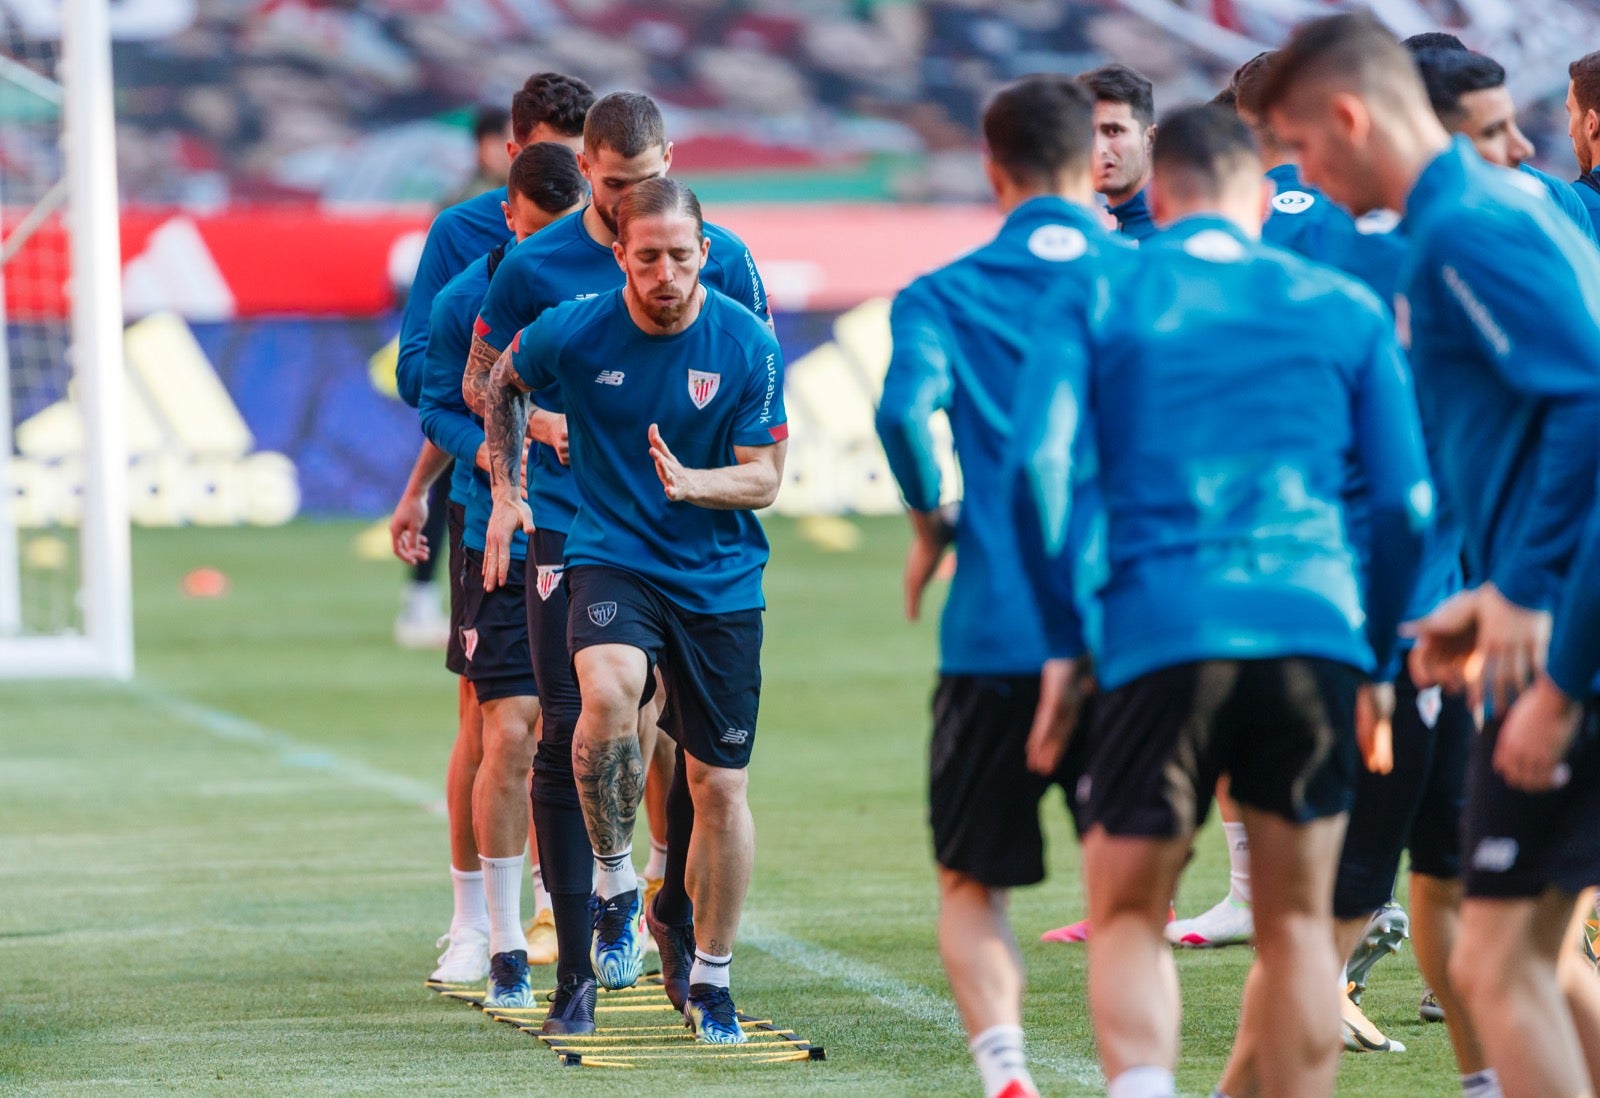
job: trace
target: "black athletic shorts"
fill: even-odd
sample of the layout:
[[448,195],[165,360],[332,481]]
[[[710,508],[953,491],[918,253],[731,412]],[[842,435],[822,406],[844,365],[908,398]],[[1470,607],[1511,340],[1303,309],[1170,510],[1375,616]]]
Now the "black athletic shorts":
[[1026,766],[1026,742],[1039,700],[1039,675],[1011,676],[941,675],[933,697],[933,728],[930,749],[929,815],[937,863],[995,889],[1034,885],[1045,878],[1044,843],[1038,804],[1052,784],[1065,784],[1063,776],[1039,777]]
[[[445,667],[457,676],[466,674],[466,657],[462,644],[462,629],[464,550],[462,540],[464,525],[464,507],[450,500],[446,506],[448,541],[448,572],[450,632],[446,648]],[[437,553],[437,547],[430,547],[432,552]]]
[[564,580],[565,534],[540,528],[529,537],[525,586],[527,626],[532,648],[533,666],[542,706],[543,725],[534,760],[533,796],[561,806],[576,808],[579,803],[572,766],[572,744],[581,703],[567,642],[568,594]]
[[1355,697],[1364,677],[1352,667],[1323,658],[1290,657],[1258,660],[1209,660],[1159,669],[1098,697],[1091,713],[1082,758],[1085,770],[1075,789],[1080,828],[1102,826],[1110,835],[1173,838],[1191,835],[1207,818],[1218,776],[1227,772],[1232,796],[1239,802],[1299,824],[1345,812],[1351,803],[1358,755],[1354,733]]
[[[569,602],[568,642],[573,655],[587,647],[604,644],[626,644],[643,650],[652,668],[659,665],[667,693],[661,725],[693,758],[714,767],[736,769],[747,767],[755,739],[761,680],[760,654],[763,632],[762,610],[755,609],[719,614],[698,614],[678,606],[642,577],[624,570],[598,565],[579,565],[566,570]],[[654,676],[647,676],[641,706],[654,694]]]
[[466,677],[473,684],[479,703],[510,697],[537,697],[538,692],[532,666],[526,619],[521,570],[513,565],[505,583],[492,592],[484,592],[482,581],[482,553],[465,547],[463,554],[464,568],[462,576],[463,596],[461,637],[466,660]]
[[1492,756],[1501,729],[1498,721],[1491,722],[1475,740],[1469,765],[1463,841],[1465,894],[1485,898],[1532,898],[1553,887],[1574,893],[1600,882],[1600,697],[1587,699],[1577,738],[1565,758],[1572,772],[1567,786],[1553,792],[1530,794],[1511,789],[1492,768]]
[[1460,833],[1467,762],[1477,730],[1462,697],[1442,694],[1436,687],[1419,693],[1405,669],[1394,680],[1396,705],[1392,723],[1394,767],[1384,776],[1358,766],[1355,795],[1337,873],[1333,907],[1336,918],[1347,919],[1368,916],[1391,899],[1403,852],[1410,849],[1410,871],[1450,881],[1460,876]]

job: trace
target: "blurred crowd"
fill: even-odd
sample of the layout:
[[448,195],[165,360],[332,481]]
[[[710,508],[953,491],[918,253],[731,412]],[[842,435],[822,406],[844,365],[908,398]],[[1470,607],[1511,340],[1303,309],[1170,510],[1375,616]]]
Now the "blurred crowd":
[[[171,9],[117,40],[114,50],[123,195],[130,201],[207,208],[243,201],[440,202],[475,171],[470,119],[476,105],[504,105],[529,72],[549,68],[582,76],[599,91],[640,86],[661,100],[680,148],[680,170],[738,172],[772,167],[794,173],[848,171],[870,162],[894,166],[878,175],[881,198],[959,201],[983,196],[983,182],[972,152],[980,104],[998,82],[1029,71],[1080,71],[1111,59],[1135,65],[1156,83],[1158,105],[1209,97],[1237,64],[1302,16],[1328,10],[1325,0],[789,0],[140,0],[140,10]],[[1593,0],[1389,0],[1377,4],[1404,34],[1418,21],[1462,30],[1469,43],[1493,52],[1499,42],[1523,57],[1539,33],[1563,42],[1590,41],[1600,23]],[[1532,107],[1565,82],[1564,65],[1521,99]]]

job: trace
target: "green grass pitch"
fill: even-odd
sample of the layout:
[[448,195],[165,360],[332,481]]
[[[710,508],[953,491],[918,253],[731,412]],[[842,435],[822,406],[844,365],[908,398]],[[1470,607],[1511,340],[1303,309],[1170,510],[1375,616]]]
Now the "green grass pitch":
[[[298,523],[280,529],[140,531],[134,540],[140,677],[134,686],[7,684],[0,689],[0,1093],[401,1094],[606,1094],[629,1093],[941,1095],[979,1093],[934,949],[934,879],[923,817],[926,710],[934,669],[935,619],[911,628],[898,615],[903,522],[863,520],[858,550],[827,553],[787,521],[773,520],[762,721],[752,783],[760,850],[734,973],[739,1002],[827,1047],[828,1062],[758,1067],[706,1063],[625,1073],[562,1067],[534,1040],[423,989],[450,912],[445,827],[437,805],[453,727],[454,689],[436,654],[397,651],[389,635],[402,569],[356,558],[357,525]],[[1012,910],[1031,978],[1025,1014],[1033,1071],[1045,1096],[1098,1092],[1081,948],[1039,944],[1038,933],[1082,913],[1076,850],[1058,797],[1048,803],[1051,881],[1016,895]],[[1409,950],[1375,970],[1368,1010],[1409,1052],[1344,1057],[1341,1095],[1444,1095],[1457,1092],[1444,1029],[1416,1020],[1420,984]],[[1180,956],[1185,1005],[1180,1085],[1187,1094],[1209,1094],[1229,1050],[1247,949]],[[1225,886],[1226,858],[1217,834],[1205,834],[1178,903],[1185,914],[1208,907]],[[202,565],[224,569],[233,583],[228,597],[203,602],[180,594],[181,576]]]

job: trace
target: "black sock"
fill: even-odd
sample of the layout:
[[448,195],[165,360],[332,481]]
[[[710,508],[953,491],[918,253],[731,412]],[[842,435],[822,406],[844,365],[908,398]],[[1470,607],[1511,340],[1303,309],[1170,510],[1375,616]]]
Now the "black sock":
[[677,764],[666,802],[667,818],[667,853],[663,884],[654,901],[656,918],[670,925],[682,925],[691,922],[693,907],[686,890],[686,865],[694,821],[694,809],[688,786],[684,753],[680,746],[677,752]]
[[590,955],[592,924],[589,903],[591,894],[551,893],[552,912],[555,920],[558,949],[557,980],[562,980],[571,975],[594,978]]
[[592,921],[588,905],[592,889],[593,857],[581,808],[549,804],[547,799],[535,798],[533,809],[537,831],[542,875],[550,894],[559,950],[558,978],[574,973],[585,976],[593,976],[590,955]]

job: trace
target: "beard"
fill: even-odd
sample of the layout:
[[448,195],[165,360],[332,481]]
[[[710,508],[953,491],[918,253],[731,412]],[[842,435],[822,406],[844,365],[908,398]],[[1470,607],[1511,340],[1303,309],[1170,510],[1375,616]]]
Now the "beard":
[[655,293],[662,292],[659,288],[646,295],[638,295],[640,308],[653,324],[663,328],[672,327],[681,321],[695,299],[699,286],[697,278],[685,292],[681,294],[672,303],[663,303],[655,299]]
[[618,236],[618,226],[615,207],[609,210],[591,200],[594,210],[613,237]]

